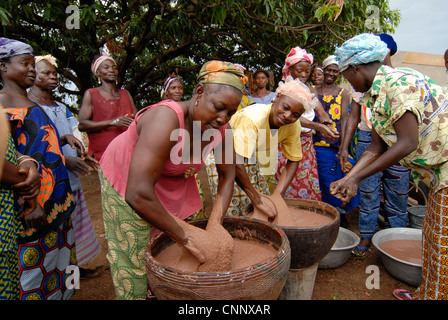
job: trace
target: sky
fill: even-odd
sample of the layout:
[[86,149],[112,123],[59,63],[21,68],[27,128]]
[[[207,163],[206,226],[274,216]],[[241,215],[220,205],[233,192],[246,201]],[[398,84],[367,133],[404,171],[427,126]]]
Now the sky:
[[395,29],[395,33],[391,34],[397,43],[399,51],[411,51],[435,54],[443,54],[448,48],[448,0],[426,0],[422,1],[412,0],[389,0],[389,7],[392,9],[400,9],[401,15],[401,20],[399,26]]

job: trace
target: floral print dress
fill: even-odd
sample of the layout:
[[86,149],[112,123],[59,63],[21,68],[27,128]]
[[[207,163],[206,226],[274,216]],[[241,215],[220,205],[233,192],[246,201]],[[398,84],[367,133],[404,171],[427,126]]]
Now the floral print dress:
[[400,162],[403,166],[411,169],[411,175],[416,182],[421,181],[427,184],[430,188],[427,210],[423,225],[423,272],[422,283],[413,295],[413,299],[448,299],[448,147],[448,104],[447,89],[439,85],[434,81],[421,73],[407,68],[393,68],[381,65],[373,82],[370,96],[372,107],[372,126],[389,147],[394,145],[397,140],[394,123],[403,116],[405,112],[411,112],[416,116],[418,124],[418,146],[415,151],[403,158]]
[[[339,151],[340,139],[338,139],[331,141],[326,139],[321,132],[318,131],[314,134],[313,139],[315,146],[318,170],[319,181],[322,197],[322,201],[327,203],[337,208],[340,213],[345,213],[357,207],[359,203],[359,193],[349,201],[349,203],[342,209],[343,202],[339,199],[331,195],[330,190],[330,184],[342,178],[347,174],[342,171],[337,155]],[[330,118],[333,122],[333,127],[341,134],[341,115],[342,95],[345,89],[341,88],[336,95],[318,95],[318,98],[322,105],[325,111],[329,114]],[[348,160],[352,166],[356,163],[351,157]],[[314,122],[320,122],[316,115]]]

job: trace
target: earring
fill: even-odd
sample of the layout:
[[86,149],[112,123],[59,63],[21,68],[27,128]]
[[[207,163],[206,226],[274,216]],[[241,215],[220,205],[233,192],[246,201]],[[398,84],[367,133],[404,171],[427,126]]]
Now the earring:
[[195,107],[199,106],[198,105],[198,100],[196,100]]

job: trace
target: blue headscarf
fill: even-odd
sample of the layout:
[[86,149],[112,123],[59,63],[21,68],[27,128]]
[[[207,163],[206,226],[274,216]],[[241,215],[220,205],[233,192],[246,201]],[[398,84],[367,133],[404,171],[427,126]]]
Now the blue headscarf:
[[14,56],[23,54],[34,55],[34,52],[31,46],[23,42],[17,40],[1,37],[0,38],[0,60],[8,58]]
[[383,42],[378,36],[371,34],[365,33],[356,36],[344,42],[342,46],[336,49],[335,54],[341,72],[347,69],[349,65],[353,65],[366,64],[374,61],[378,61],[382,62],[386,56],[389,50],[385,42]]

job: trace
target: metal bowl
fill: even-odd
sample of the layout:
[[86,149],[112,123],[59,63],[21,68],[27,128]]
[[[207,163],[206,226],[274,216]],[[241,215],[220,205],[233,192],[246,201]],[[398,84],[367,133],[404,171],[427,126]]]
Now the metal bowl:
[[347,262],[351,255],[351,250],[359,244],[360,240],[359,236],[355,233],[345,228],[341,227],[340,226],[338,235],[336,240],[331,250],[319,263],[318,267],[320,269],[339,268]]
[[422,229],[423,225],[423,221],[426,214],[427,208],[427,206],[423,206],[419,205],[420,206],[416,206],[410,207],[406,210],[408,211],[410,227],[420,229]]
[[419,286],[422,280],[422,265],[420,264],[413,263],[399,259],[393,256],[381,249],[381,244],[387,241],[394,240],[422,240],[422,230],[413,228],[388,228],[390,229],[385,229],[378,232],[373,236],[372,241],[373,245],[379,250],[382,262],[388,272],[394,277],[412,286],[417,287]]

